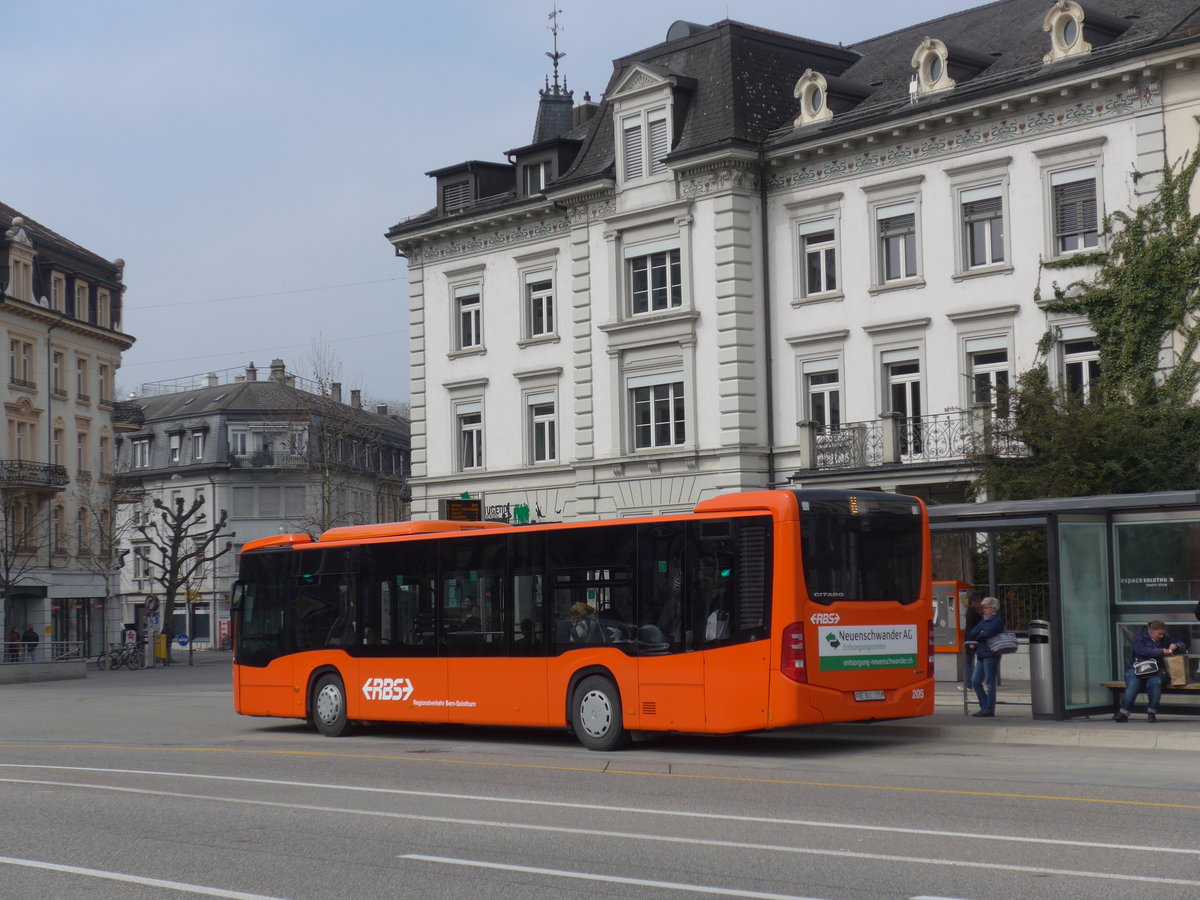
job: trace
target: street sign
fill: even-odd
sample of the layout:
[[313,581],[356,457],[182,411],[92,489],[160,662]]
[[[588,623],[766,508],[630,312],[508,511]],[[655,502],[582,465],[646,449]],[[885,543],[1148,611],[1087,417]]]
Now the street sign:
[[146,618],[147,624],[152,625],[159,625],[159,615],[147,615]]
[[153,595],[147,595],[144,600],[145,610],[148,612],[155,612],[158,608],[158,599]]
[[176,637],[176,639],[181,647],[186,647],[189,642],[189,638],[187,634],[181,634]]

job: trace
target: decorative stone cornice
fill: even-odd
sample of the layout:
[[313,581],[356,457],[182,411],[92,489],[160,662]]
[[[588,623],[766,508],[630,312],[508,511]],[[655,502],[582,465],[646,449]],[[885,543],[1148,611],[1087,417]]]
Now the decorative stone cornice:
[[1103,96],[1030,112],[1024,115],[1011,116],[980,125],[961,128],[951,133],[902,140],[889,147],[871,148],[773,172],[768,176],[767,190],[773,192],[791,190],[801,186],[820,184],[913,164],[924,160],[951,156],[985,147],[1000,146],[1034,136],[1068,130],[1131,115],[1161,105],[1161,89],[1158,80],[1149,81]]

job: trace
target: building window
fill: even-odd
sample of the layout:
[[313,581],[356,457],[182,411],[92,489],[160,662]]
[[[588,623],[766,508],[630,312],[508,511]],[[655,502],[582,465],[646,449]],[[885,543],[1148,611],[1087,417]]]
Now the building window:
[[77,517],[77,544],[80,555],[90,555],[91,549],[90,530],[88,520],[89,513],[87,508],[83,507],[78,510]]
[[529,337],[555,334],[554,301],[553,284],[546,272],[526,275],[525,284],[527,319],[527,333]]
[[203,459],[204,453],[205,435],[203,431],[192,432],[191,439],[191,456],[193,460],[199,460]]
[[1000,185],[963,191],[960,195],[963,233],[964,269],[968,270],[1000,264],[1005,261],[1005,250],[1003,202]]
[[1010,375],[1007,349],[988,349],[969,351],[969,360],[972,400],[973,404],[991,404],[996,414],[1005,418],[1009,414],[1010,382]]
[[529,196],[541,193],[552,176],[551,161],[543,161],[523,166],[523,175],[525,194]]
[[55,351],[52,355],[51,376],[51,388],[54,395],[61,397],[66,397],[67,393],[64,384],[64,353]]
[[459,470],[479,469],[483,467],[483,432],[481,404],[477,403],[460,404],[456,409],[457,429],[457,439],[459,451]]
[[67,544],[66,508],[60,505],[55,505],[53,513],[53,525],[52,542],[54,553],[64,554],[68,551]]
[[807,297],[836,291],[838,287],[835,232],[833,219],[802,224],[799,228],[800,249],[804,273],[803,282],[803,296]]
[[470,349],[482,346],[481,319],[481,292],[478,284],[457,287],[455,291],[455,303],[457,318],[457,349]]
[[1100,374],[1099,357],[1099,348],[1094,338],[1079,339],[1062,341],[1062,350],[1064,385],[1070,394],[1086,403],[1091,399],[1099,385]]
[[88,434],[84,432],[77,433],[77,469],[80,476],[89,474],[88,449]]
[[173,463],[179,463],[181,456],[183,435],[178,433],[169,435],[169,461]]
[[626,181],[640,178],[647,174],[653,175],[668,171],[664,159],[669,150],[670,142],[669,126],[666,108],[661,107],[621,118],[623,177]]
[[682,271],[679,248],[629,258],[628,263],[630,283],[631,310],[633,314],[662,311],[683,306]]
[[840,404],[840,379],[838,371],[807,371],[804,377],[808,419],[814,423],[823,431],[833,431],[838,429],[842,423]]
[[99,440],[100,466],[100,472],[104,475],[110,475],[112,471],[110,451],[110,438],[103,436]]
[[531,462],[536,463],[548,462],[557,460],[556,420],[555,402],[552,394],[539,394],[528,398],[528,414],[531,455]]
[[61,274],[57,273],[53,273],[51,277],[51,307],[54,311],[63,312],[65,307],[66,287],[66,278]]
[[74,300],[74,310],[69,313],[79,319],[86,319],[89,307],[89,285],[85,282],[77,280],[75,283]]
[[148,468],[150,465],[150,443],[149,438],[131,441],[132,463],[133,468]]
[[55,428],[52,434],[51,457],[51,463],[57,465],[62,465],[62,451],[64,436],[64,430]]
[[460,210],[470,205],[471,199],[470,181],[462,181],[442,186],[443,212],[450,213]]
[[879,248],[879,283],[887,283],[915,278],[919,276],[918,265],[916,213],[915,201],[901,203],[876,208],[876,217]]
[[918,361],[887,362],[886,369],[889,411],[900,415],[900,449],[903,456],[920,455],[923,447],[923,435],[921,427],[922,406],[920,365]]
[[1088,166],[1083,168],[1053,173],[1051,178],[1055,254],[1060,255],[1098,246],[1098,213],[1095,166]]
[[16,386],[30,388],[35,388],[36,384],[34,380],[34,351],[32,343],[14,338],[10,343],[10,383]]
[[88,364],[87,360],[81,357],[77,357],[76,362],[76,381],[77,399],[84,401],[90,401],[89,387],[88,382]]
[[229,451],[232,456],[244,456],[248,453],[247,446],[247,431],[231,431],[229,435]]
[[683,444],[686,440],[684,386],[681,380],[642,385],[631,385],[633,445],[635,449],[659,448]]
[[98,367],[98,390],[99,402],[103,404],[111,403],[110,378],[110,367],[101,363]]
[[107,290],[101,289],[97,291],[97,314],[96,323],[103,327],[107,328],[111,327],[110,314],[110,295]]

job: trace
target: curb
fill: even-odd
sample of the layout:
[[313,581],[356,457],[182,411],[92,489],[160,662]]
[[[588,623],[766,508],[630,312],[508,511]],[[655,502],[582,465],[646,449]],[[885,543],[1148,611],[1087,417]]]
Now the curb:
[[1190,730],[1186,733],[1169,731],[1173,723],[1160,721],[1152,732],[1145,723],[1134,723],[1133,729],[1140,724],[1148,730],[1131,730],[1120,731],[1111,723],[1098,721],[1085,728],[1057,723],[1042,726],[1024,725],[1005,725],[986,721],[975,725],[918,724],[912,723],[850,723],[812,726],[803,730],[806,735],[843,740],[939,741],[1026,746],[1082,747],[1113,749],[1149,749],[1171,751],[1200,752],[1200,732],[1195,731],[1193,723],[1184,723]]

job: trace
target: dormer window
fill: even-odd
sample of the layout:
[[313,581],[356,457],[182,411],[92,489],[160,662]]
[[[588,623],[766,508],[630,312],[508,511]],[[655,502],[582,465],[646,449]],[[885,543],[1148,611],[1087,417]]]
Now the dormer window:
[[552,176],[552,163],[547,160],[526,165],[522,167],[523,173],[524,191],[527,197],[541,193]]
[[912,58],[911,65],[917,70],[916,85],[916,92],[918,96],[949,90],[956,86],[956,81],[949,75],[947,61],[950,53],[942,41],[927,37],[916,50]]
[[825,77],[808,68],[797,82],[793,94],[800,102],[800,115],[794,122],[795,127],[831,120],[833,114],[828,104],[828,84]]
[[469,205],[471,201],[470,181],[464,181],[447,184],[443,187],[443,208],[446,213],[460,210]]
[[1084,11],[1074,0],[1057,0],[1045,16],[1043,23],[1043,30],[1049,32],[1051,37],[1051,50],[1042,58],[1045,64],[1091,52],[1093,46],[1084,39]]
[[667,168],[664,158],[668,153],[670,145],[669,130],[666,107],[659,107],[623,117],[621,121],[623,170],[625,181],[666,172]]

